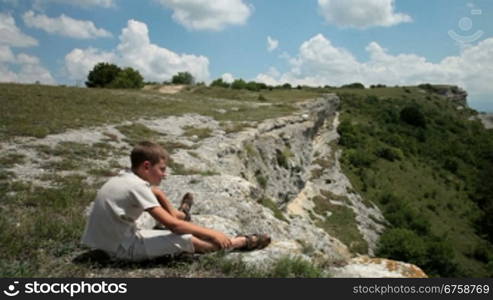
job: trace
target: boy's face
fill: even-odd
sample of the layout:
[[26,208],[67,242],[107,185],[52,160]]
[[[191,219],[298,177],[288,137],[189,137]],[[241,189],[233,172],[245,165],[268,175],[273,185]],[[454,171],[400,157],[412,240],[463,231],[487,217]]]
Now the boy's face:
[[162,180],[165,179],[166,175],[166,169],[167,167],[165,162],[161,159],[159,162],[153,165],[148,161],[144,161],[147,178],[145,178],[150,184],[155,185],[159,185]]

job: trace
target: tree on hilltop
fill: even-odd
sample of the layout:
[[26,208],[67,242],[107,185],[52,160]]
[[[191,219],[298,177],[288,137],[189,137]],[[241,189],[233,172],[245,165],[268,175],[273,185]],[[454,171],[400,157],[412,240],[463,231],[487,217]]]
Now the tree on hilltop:
[[191,73],[187,72],[179,72],[179,73],[173,76],[172,79],[172,83],[175,84],[181,84],[190,85],[194,83],[195,81],[195,80]]
[[121,68],[114,64],[106,63],[99,63],[88,73],[88,79],[86,82],[86,86],[90,88],[133,88],[138,89],[143,87],[144,83],[143,78],[139,72],[129,67],[122,70]]
[[215,80],[209,85],[212,87],[218,87],[229,88],[230,86],[230,84],[226,82],[224,82],[222,78],[219,78]]
[[120,72],[110,85],[110,87],[115,88],[132,88],[139,89],[143,87],[144,85],[143,77],[141,76],[139,72],[131,68],[125,68]]
[[86,82],[86,86],[92,88],[102,88],[107,87],[114,81],[117,76],[122,70],[118,66],[114,64],[106,63],[102,62],[95,65],[93,69],[89,72],[88,76],[88,80]]

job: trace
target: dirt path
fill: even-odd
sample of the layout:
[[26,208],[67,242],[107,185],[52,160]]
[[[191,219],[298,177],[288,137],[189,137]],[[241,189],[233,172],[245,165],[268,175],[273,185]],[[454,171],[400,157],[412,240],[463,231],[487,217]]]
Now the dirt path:
[[186,86],[187,85],[165,85],[161,86],[157,85],[148,85],[144,86],[143,90],[155,90],[163,94],[175,94],[183,90]]

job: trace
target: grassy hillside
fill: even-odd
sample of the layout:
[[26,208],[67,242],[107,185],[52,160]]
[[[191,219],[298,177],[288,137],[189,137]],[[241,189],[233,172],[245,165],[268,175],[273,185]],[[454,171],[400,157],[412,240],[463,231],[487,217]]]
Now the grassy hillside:
[[[0,84],[0,104],[2,108],[0,112],[0,141],[4,141],[11,137],[18,136],[24,136],[43,137],[49,134],[62,132],[68,129],[115,123],[142,118],[152,118],[189,113],[195,113],[213,117],[219,121],[256,121],[286,115],[293,111],[292,103],[298,101],[314,97],[318,93],[311,91],[295,91],[278,90],[258,92],[243,91],[214,88],[199,87],[173,95],[163,95],[156,91],[145,91],[62,87],[35,85]],[[248,103],[256,102],[260,99],[264,102],[274,103],[259,110],[255,106]],[[226,109],[228,113],[220,113],[220,109]]]
[[341,135],[340,144],[344,151],[343,165],[352,182],[365,199],[378,205],[391,225],[382,237],[377,255],[412,262],[422,267],[428,274],[436,276],[493,276],[493,248],[488,236],[491,226],[487,211],[492,202],[491,193],[491,175],[493,164],[493,132],[485,130],[479,122],[468,120],[477,113],[466,108],[459,108],[443,96],[415,87],[402,88],[377,88],[368,90],[346,90],[338,92],[342,99],[342,113],[339,131]]

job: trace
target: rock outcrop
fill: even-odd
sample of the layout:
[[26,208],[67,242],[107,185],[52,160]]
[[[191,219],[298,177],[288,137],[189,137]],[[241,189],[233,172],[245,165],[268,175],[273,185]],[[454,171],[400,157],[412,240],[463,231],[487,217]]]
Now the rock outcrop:
[[486,114],[480,114],[477,116],[480,120],[485,128],[488,129],[492,129],[493,127],[493,114],[489,113],[489,114],[484,113]]

